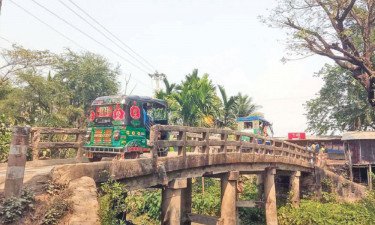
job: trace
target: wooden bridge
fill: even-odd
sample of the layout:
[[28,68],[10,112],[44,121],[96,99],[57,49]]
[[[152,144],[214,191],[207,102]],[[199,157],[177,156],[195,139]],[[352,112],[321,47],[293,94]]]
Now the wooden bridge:
[[[117,160],[102,162],[59,166],[54,170],[53,177],[57,182],[66,183],[82,176],[90,176],[97,182],[105,181],[106,177],[102,175],[101,171],[108,171],[118,180],[126,184],[129,190],[151,187],[162,187],[162,218],[163,224],[190,224],[194,222],[205,224],[236,224],[237,216],[237,206],[245,204],[237,201],[237,182],[241,174],[257,174],[264,184],[265,204],[267,224],[277,224],[276,197],[274,177],[276,173],[282,173],[291,177],[291,187],[294,193],[293,200],[297,205],[299,198],[299,179],[301,172],[310,173],[314,170],[315,153],[309,151],[303,147],[284,141],[231,130],[190,127],[156,125],[151,128],[150,146],[153,148],[149,158],[144,158],[133,160]],[[221,217],[217,218],[203,215],[191,214],[191,200],[192,184],[190,179],[195,177],[215,177],[221,179],[222,194]],[[169,153],[168,157],[158,157],[157,152],[159,148],[168,148],[175,151]],[[169,131],[173,136],[168,140],[159,140],[159,132]]]
[[[263,204],[265,208],[267,224],[277,224],[276,197],[275,177],[277,173],[286,176],[290,176],[290,187],[293,192],[292,204],[299,204],[300,194],[300,178],[301,174],[309,175],[314,171],[315,161],[315,154],[303,147],[284,141],[231,130],[190,127],[155,125],[151,130],[150,146],[152,150],[148,157],[129,160],[116,160],[91,163],[81,163],[56,166],[51,176],[56,182],[66,184],[75,179],[85,176],[91,177],[97,182],[102,182],[109,178],[102,171],[107,171],[117,180],[127,185],[128,190],[133,190],[151,187],[157,187],[162,188],[162,224],[168,224],[172,225],[182,224],[186,225],[195,222],[203,224],[212,224],[235,225],[237,221],[237,207],[255,205],[250,202],[237,201],[237,187],[240,174],[257,174],[259,183],[264,185],[264,200]],[[192,177],[210,177],[221,178],[221,214],[219,218],[191,213]],[[169,148],[170,151],[168,157],[157,157],[159,148]],[[170,132],[171,136],[170,140],[160,140],[159,132]],[[31,146],[39,146],[36,151],[45,146],[51,146],[51,144],[34,144],[36,138],[32,138]],[[80,140],[77,136],[77,143],[71,143],[72,146],[81,149]],[[74,130],[74,134],[80,136],[82,132]],[[79,156],[82,151],[78,151]]]

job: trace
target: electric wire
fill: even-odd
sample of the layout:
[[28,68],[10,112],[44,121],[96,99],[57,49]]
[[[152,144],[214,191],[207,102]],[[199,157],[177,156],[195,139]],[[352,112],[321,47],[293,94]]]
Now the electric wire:
[[152,69],[154,68],[148,68],[149,66],[141,61],[135,57],[120,45],[107,35],[99,29],[86,19],[69,6],[61,0],[58,0],[60,3],[72,12],[77,16],[84,21],[90,26],[106,38],[118,47],[135,60],[139,63],[145,67],[143,68]]
[[22,10],[40,22],[62,36],[66,39],[68,40],[80,48],[84,49],[84,50],[88,51],[88,50],[70,38],[53,27],[39,18],[29,11],[23,7],[12,0],[9,0],[9,1]]
[[107,32],[113,37],[117,40],[132,52],[150,66],[156,71],[157,69],[147,60],[136,52],[124,42],[109,30],[103,25],[94,18],[82,8],[71,0],[69,0],[70,2],[82,12],[97,24],[103,29]]
[[40,7],[47,11],[59,19],[84,35],[96,43],[100,45],[117,56],[121,58],[130,64],[142,71],[148,74],[148,72],[124,57],[113,50],[105,45],[101,42],[95,39],[85,32],[79,28],[72,24],[68,21],[58,15],[43,5],[34,0],[31,0]]
[[2,39],[7,42],[13,45],[15,43],[13,43],[8,39],[1,36],[0,35],[0,39]]

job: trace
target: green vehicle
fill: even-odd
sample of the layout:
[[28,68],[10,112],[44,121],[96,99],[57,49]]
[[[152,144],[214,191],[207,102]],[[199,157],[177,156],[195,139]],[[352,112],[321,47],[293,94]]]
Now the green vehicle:
[[[117,96],[109,96],[99,97],[93,101],[88,120],[88,128],[86,138],[86,143],[84,147],[86,154],[91,161],[99,161],[104,157],[116,157],[130,159],[136,159],[143,153],[149,153],[150,149],[147,144],[147,140],[149,139],[151,126],[158,124],[168,125],[167,103],[163,100],[148,97],[119,95]],[[167,156],[167,149],[160,149],[159,156]],[[162,139],[168,139],[168,133],[160,133]]]

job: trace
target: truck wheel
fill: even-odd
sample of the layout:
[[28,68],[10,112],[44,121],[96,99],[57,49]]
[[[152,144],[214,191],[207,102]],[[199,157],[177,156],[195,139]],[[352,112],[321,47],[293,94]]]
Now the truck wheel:
[[93,155],[93,158],[89,158],[89,161],[92,162],[96,162],[101,161],[102,157],[100,156]]

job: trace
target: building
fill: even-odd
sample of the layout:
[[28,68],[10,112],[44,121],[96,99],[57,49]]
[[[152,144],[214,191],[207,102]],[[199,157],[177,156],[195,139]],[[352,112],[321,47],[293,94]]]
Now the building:
[[371,176],[368,175],[372,173],[375,163],[375,131],[361,131],[357,132],[345,132],[342,137],[343,142],[344,141],[346,153],[350,169],[350,173],[351,178],[356,182],[361,183],[367,183],[371,186]]

